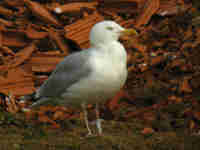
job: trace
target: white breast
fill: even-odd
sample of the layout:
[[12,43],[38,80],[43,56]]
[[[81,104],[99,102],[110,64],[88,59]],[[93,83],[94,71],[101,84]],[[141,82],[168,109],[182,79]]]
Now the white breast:
[[73,103],[80,102],[80,100],[86,101],[86,102],[90,103],[98,101],[106,100],[114,96],[120,89],[124,84],[126,80],[127,76],[126,57],[126,53],[123,46],[120,43],[116,42],[117,43],[112,43],[108,48],[108,49],[103,48],[98,49],[95,51],[93,51],[89,61],[92,67],[92,72],[90,76],[84,79],[83,79],[77,83],[72,85],[71,87],[67,89],[67,93],[66,93],[62,95],[63,97],[68,99],[69,103]]

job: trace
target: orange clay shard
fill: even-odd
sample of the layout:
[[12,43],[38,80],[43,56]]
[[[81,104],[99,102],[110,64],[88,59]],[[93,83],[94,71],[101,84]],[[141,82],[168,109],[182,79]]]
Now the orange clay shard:
[[98,3],[96,2],[73,2],[75,3],[71,3],[59,6],[59,7],[54,8],[54,11],[59,14],[69,12],[80,12],[82,8],[86,8],[93,9],[95,10]]
[[59,26],[61,26],[61,25],[56,19],[49,11],[40,4],[36,2],[34,2],[30,0],[24,0],[24,1],[27,6],[32,12],[34,15],[40,19],[45,22]]
[[51,40],[54,40],[63,53],[67,55],[69,54],[69,47],[63,42],[64,40],[61,35],[52,28],[51,28],[47,31],[49,31],[49,37],[53,39]]
[[160,0],[148,0],[144,8],[144,10],[141,16],[139,16],[139,17],[136,24],[135,25],[136,29],[137,28],[148,23],[154,13],[159,9],[160,5]]

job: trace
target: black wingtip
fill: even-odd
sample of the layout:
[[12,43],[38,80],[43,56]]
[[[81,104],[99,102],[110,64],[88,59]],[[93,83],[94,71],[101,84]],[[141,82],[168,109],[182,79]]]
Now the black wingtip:
[[37,92],[33,92],[33,93],[26,95],[25,95],[21,97],[20,97],[19,101],[30,101],[35,102],[39,99],[35,97],[36,93]]

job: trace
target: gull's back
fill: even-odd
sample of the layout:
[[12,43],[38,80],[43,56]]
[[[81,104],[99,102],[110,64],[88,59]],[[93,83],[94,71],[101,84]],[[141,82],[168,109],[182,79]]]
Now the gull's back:
[[88,65],[88,59],[90,56],[90,50],[88,49],[89,50],[84,50],[80,52],[75,53],[65,57],[64,60],[59,63],[56,67],[56,68],[49,77],[41,86],[36,92],[35,98],[49,97],[60,97],[63,92],[72,85],[76,82],[89,75],[91,71],[90,65]]

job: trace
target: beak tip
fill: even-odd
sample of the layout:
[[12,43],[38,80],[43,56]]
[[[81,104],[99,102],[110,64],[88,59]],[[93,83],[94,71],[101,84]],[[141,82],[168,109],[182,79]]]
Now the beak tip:
[[126,35],[138,35],[138,32],[134,29],[126,29],[122,32]]

